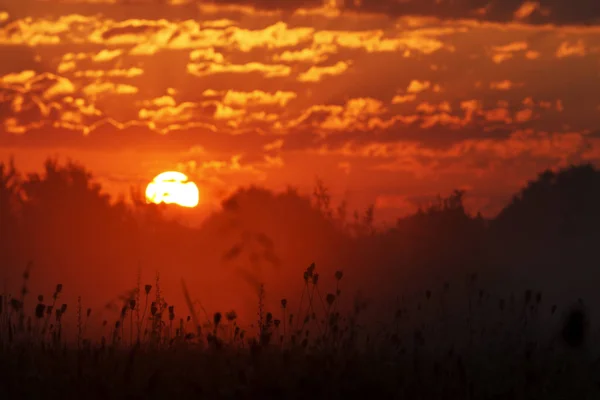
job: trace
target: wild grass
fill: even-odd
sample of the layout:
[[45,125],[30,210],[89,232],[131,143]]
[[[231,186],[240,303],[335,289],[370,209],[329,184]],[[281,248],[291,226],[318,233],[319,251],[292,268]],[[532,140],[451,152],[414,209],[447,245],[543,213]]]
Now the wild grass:
[[[439,288],[431,288],[412,298],[401,298],[382,313],[390,316],[380,324],[368,318],[369,305],[359,298],[345,300],[352,307],[343,307],[343,273],[335,273],[335,287],[331,292],[321,286],[316,266],[312,264],[303,273],[303,292],[295,308],[288,299],[281,299],[279,310],[267,310],[265,304],[266,289],[262,284],[258,290],[256,324],[239,326],[236,311],[199,316],[184,281],[182,287],[188,308],[168,304],[162,291],[158,274],[152,284],[143,284],[139,273],[136,288],[123,303],[119,314],[97,326],[89,325],[93,309],[84,309],[82,296],[74,307],[61,303],[62,284],[57,284],[50,298],[40,295],[32,303],[28,295],[29,267],[23,273],[23,288],[17,297],[4,292],[0,300],[0,381],[4,398],[161,398],[203,396],[207,398],[342,398],[346,397],[428,399],[536,399],[599,398],[597,361],[587,349],[590,340],[588,316],[582,301],[569,308],[544,303],[543,293],[529,289],[520,295],[494,296],[478,284],[477,274],[468,276],[465,285],[446,282]],[[465,299],[463,310],[447,300],[452,291],[460,291]],[[72,336],[66,336],[65,316],[72,312],[76,314]]]

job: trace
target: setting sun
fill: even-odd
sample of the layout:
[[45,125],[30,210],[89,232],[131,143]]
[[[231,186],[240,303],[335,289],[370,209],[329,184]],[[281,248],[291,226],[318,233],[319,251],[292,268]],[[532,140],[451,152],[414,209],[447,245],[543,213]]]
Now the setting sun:
[[146,189],[146,202],[158,204],[162,203],[171,204],[176,204],[180,206],[192,208],[197,206],[199,202],[199,191],[195,183],[188,180],[188,178],[184,173],[170,171],[164,172],[155,177],[148,185]]

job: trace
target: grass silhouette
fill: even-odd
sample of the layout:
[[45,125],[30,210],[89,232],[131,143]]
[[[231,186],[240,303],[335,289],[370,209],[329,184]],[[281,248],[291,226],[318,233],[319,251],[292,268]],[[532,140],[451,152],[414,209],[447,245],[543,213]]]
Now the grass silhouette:
[[[29,271],[23,273],[23,290],[18,298],[4,292],[0,302],[0,378],[5,398],[61,398],[67,397],[100,398],[165,398],[169,396],[205,396],[209,398],[343,398],[349,396],[369,396],[375,398],[561,399],[568,398],[590,398],[598,392],[596,361],[582,350],[589,339],[586,309],[581,301],[560,315],[557,305],[545,305],[542,293],[529,290],[508,300],[495,298],[478,287],[476,275],[469,276],[463,288],[469,294],[464,305],[468,310],[466,321],[450,321],[452,313],[444,299],[449,292],[462,289],[448,281],[438,290],[426,290],[419,298],[401,301],[382,325],[368,327],[360,320],[366,306],[357,298],[349,315],[335,311],[342,295],[343,274],[338,271],[335,275],[337,289],[330,293],[320,286],[317,268],[313,263],[303,272],[304,299],[297,314],[288,313],[288,299],[282,299],[280,310],[267,311],[264,304],[265,289],[261,285],[257,300],[257,323],[250,326],[238,326],[235,312],[215,313],[211,319],[202,324],[190,300],[186,314],[178,315],[178,307],[167,303],[160,288],[160,277],[152,284],[138,285],[130,299],[124,299],[119,317],[96,328],[88,325],[92,309],[83,310],[80,297],[75,308],[59,302],[63,287],[58,283],[50,301],[40,294],[36,304],[28,302]],[[536,335],[536,322],[541,314],[553,315],[558,333],[545,340]],[[74,339],[63,336],[63,315],[75,311],[77,320]],[[87,334],[94,328],[103,333],[96,340]],[[478,318],[484,314],[494,318]]]

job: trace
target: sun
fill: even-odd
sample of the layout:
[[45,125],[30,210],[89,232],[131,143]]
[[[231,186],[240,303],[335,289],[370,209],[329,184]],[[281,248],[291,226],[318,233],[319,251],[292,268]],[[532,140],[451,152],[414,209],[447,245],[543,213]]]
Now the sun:
[[181,172],[168,171],[157,175],[148,185],[145,193],[147,202],[158,204],[162,203],[169,204],[175,204],[184,207],[193,208],[199,204],[199,192],[198,188],[194,182],[188,180],[187,176]]

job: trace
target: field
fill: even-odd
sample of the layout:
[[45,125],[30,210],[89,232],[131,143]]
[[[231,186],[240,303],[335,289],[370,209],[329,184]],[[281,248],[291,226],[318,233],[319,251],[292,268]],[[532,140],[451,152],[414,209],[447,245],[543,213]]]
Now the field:
[[[452,289],[449,282],[438,292],[425,292],[417,304],[402,303],[383,325],[367,326],[360,322],[364,304],[356,304],[350,315],[342,315],[336,310],[341,291],[321,297],[316,269],[314,264],[305,271],[304,308],[300,319],[289,310],[287,300],[282,298],[280,309],[273,313],[265,311],[260,291],[257,300],[257,323],[249,327],[238,327],[235,313],[217,314],[203,324],[190,301],[190,315],[178,316],[152,284],[137,288],[132,298],[125,302],[118,320],[104,322],[102,327],[88,327],[88,319],[93,311],[81,309],[81,303],[72,305],[61,304],[60,297],[63,288],[59,284],[49,301],[40,296],[36,305],[25,296],[20,299],[2,296],[2,315],[0,377],[5,398],[156,398],[204,396],[208,398],[343,398],[353,396],[376,398],[554,399],[575,398],[594,398],[600,393],[594,374],[599,372],[596,362],[586,350],[587,326],[585,307],[579,303],[560,316],[556,305],[545,305],[541,293],[527,291],[517,298],[495,299],[477,288],[477,276],[469,276],[468,317],[463,321],[452,321],[443,299]],[[541,313],[554,316],[556,332],[542,340],[538,329]],[[64,338],[62,320],[68,313],[76,313],[76,328],[70,339]],[[102,336],[92,340],[87,331],[100,328]],[[434,310],[434,319],[420,318],[428,309]],[[475,315],[493,316],[480,321]],[[343,281],[342,273],[337,273],[336,280]],[[24,293],[29,277],[25,274]]]

